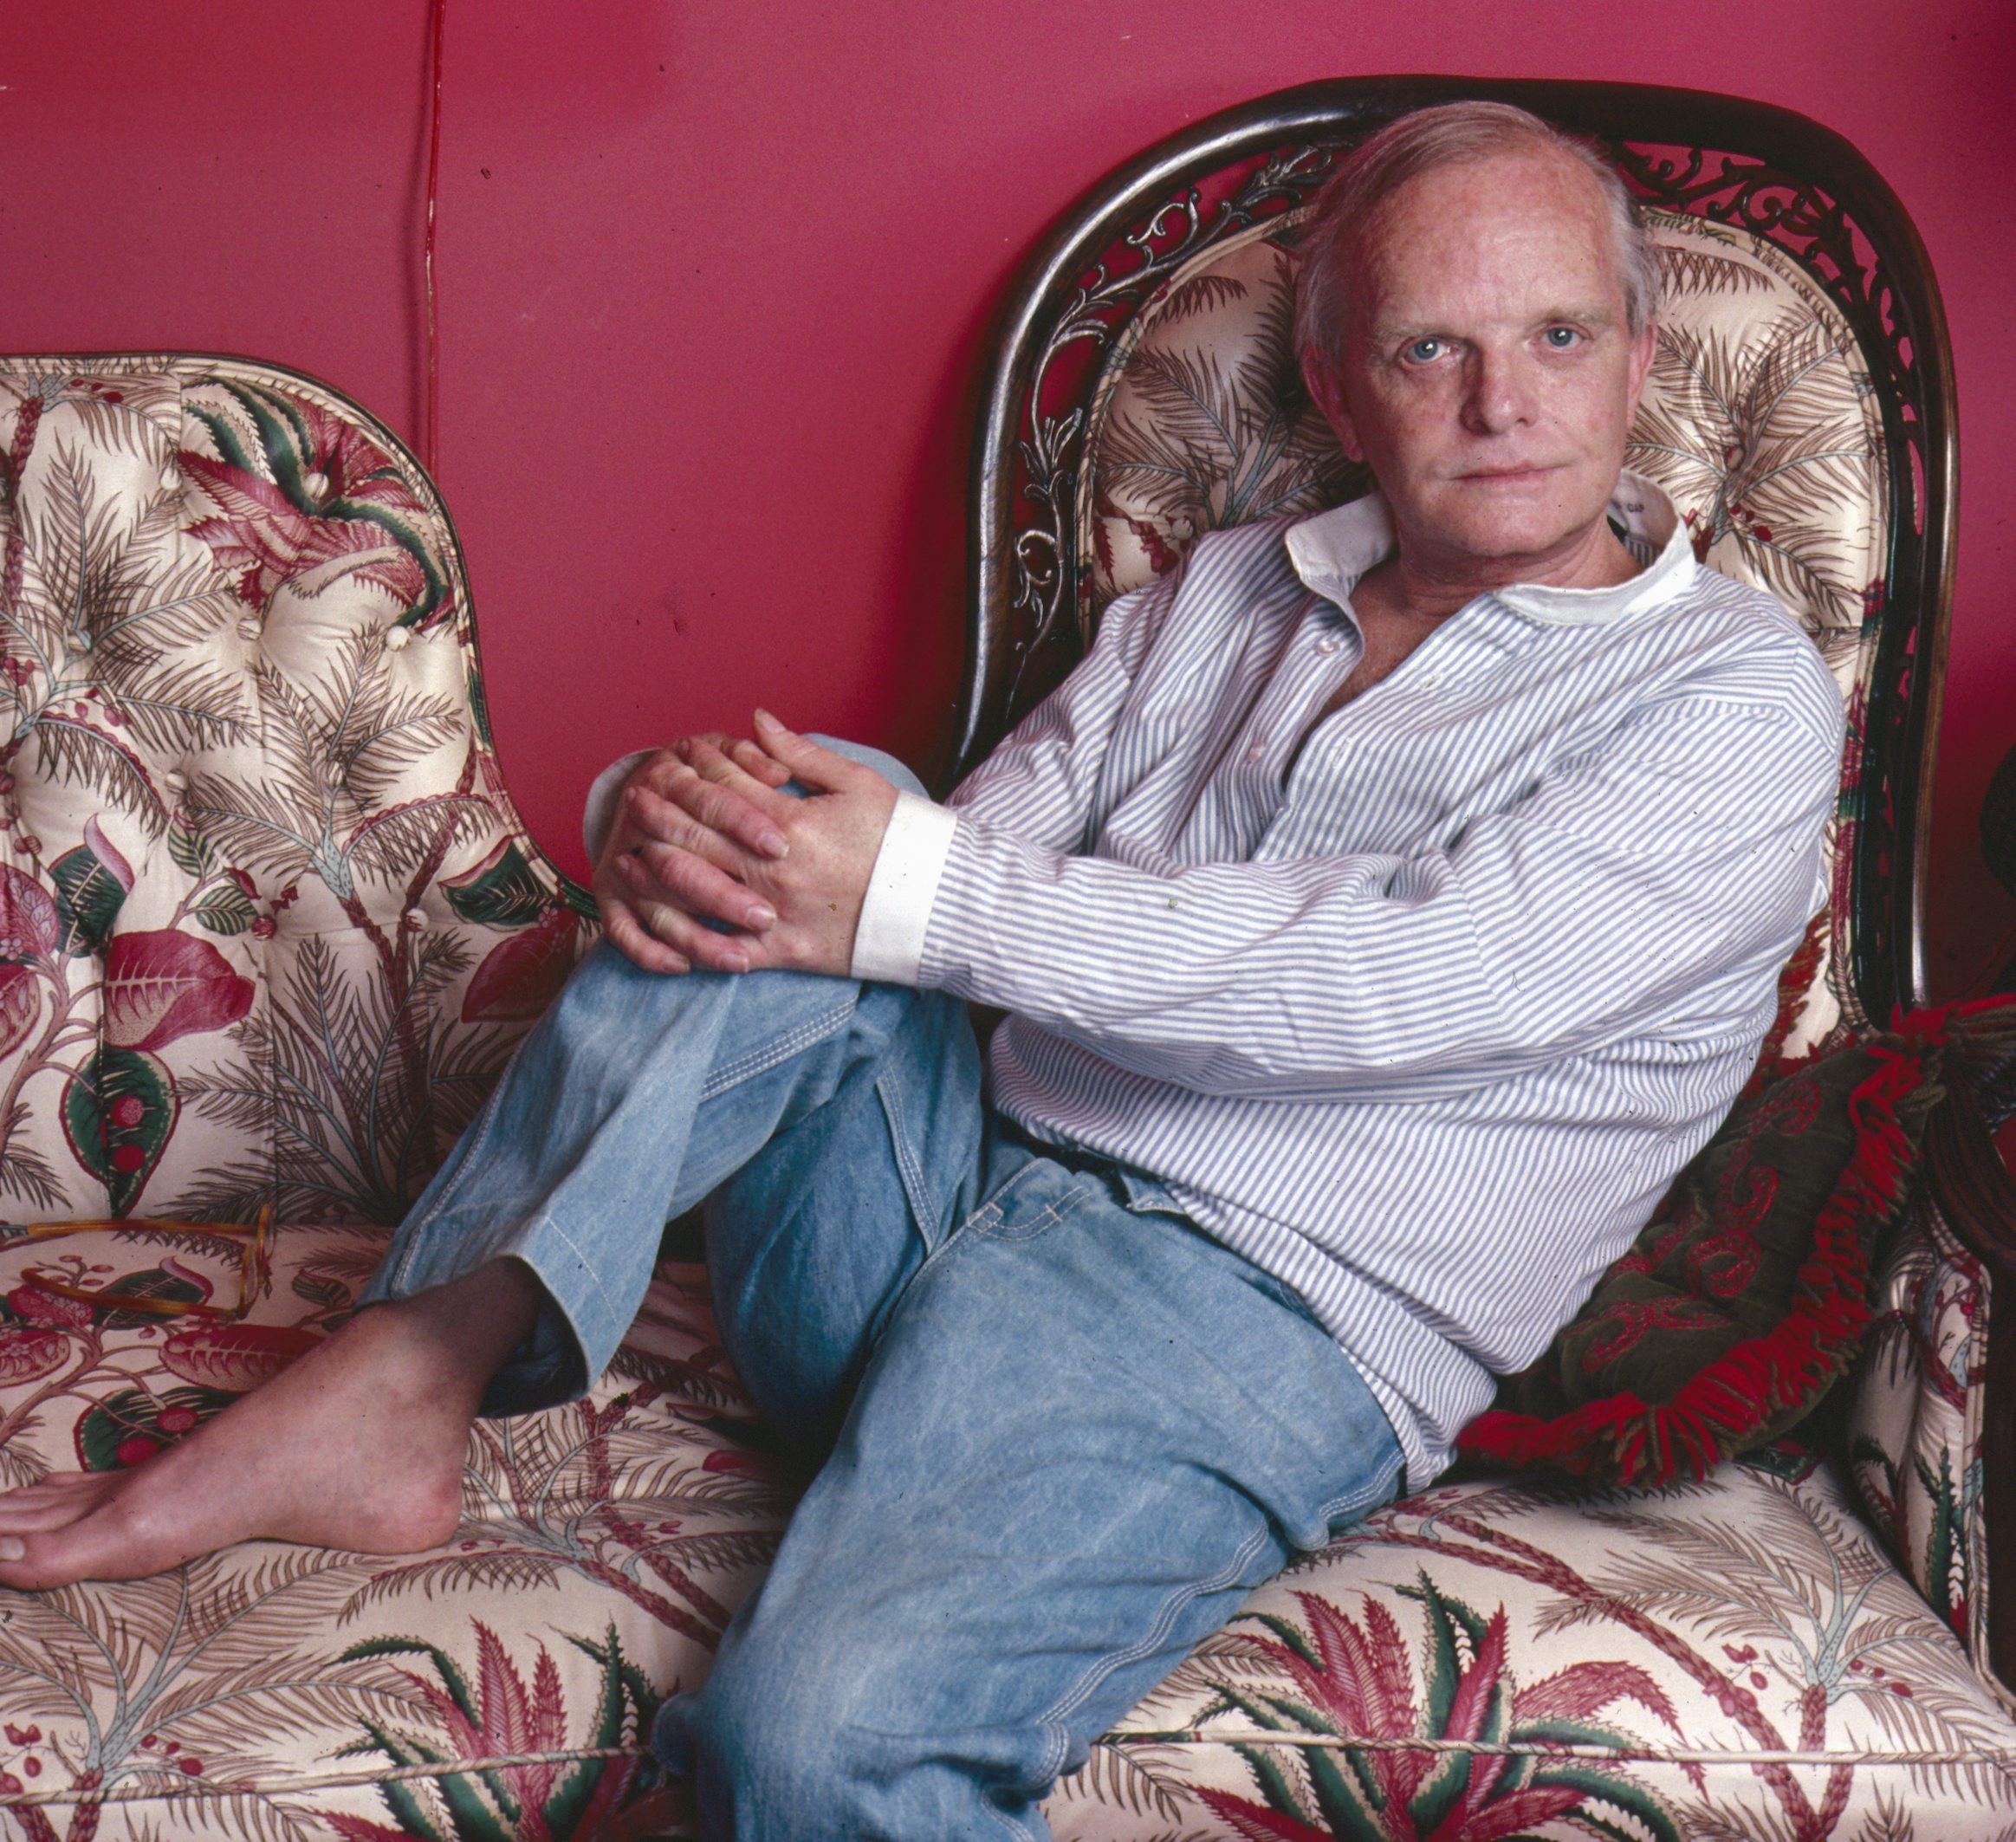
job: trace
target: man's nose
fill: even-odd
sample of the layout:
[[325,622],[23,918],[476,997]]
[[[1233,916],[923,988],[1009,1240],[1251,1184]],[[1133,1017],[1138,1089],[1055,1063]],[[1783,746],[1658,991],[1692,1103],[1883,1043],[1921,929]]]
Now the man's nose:
[[1533,381],[1527,367],[1516,353],[1480,347],[1472,353],[1464,409],[1464,423],[1475,434],[1505,433],[1533,419],[1534,405]]

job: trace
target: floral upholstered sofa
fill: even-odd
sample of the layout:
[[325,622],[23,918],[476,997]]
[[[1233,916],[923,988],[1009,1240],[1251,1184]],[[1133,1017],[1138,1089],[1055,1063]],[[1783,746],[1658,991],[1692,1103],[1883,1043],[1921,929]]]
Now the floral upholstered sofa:
[[[310,379],[241,360],[140,355],[0,360],[0,1482],[144,1463],[340,1323],[395,1222],[593,933],[592,910],[528,840],[496,771],[461,555],[432,485],[381,425]],[[1940,1115],[1923,1193],[1885,1262],[1876,1330],[1827,1435],[1658,1489],[1603,1490],[1548,1478],[1444,1480],[1295,1565],[1108,1735],[1048,1806],[1060,1837],[1151,1842],[1238,1839],[1718,1838],[1950,1842],[2016,1834],[2016,1582],[2007,1550],[2011,1331],[1994,1313],[2016,1203],[1967,1096]],[[1950,377],[1937,307],[1895,200],[1834,139],[1791,118],[1673,92],[1414,82],[1315,86],[1205,123],[1144,157],[1062,226],[1009,306],[976,483],[975,639],[961,742],[970,758],[1068,664],[1109,596],[1173,561],[1198,531],[1352,490],[1295,392],[1283,336],[1297,215],[1339,147],[1416,101],[1505,94],[1605,137],[1655,209],[1670,304],[1632,464],[1674,495],[1708,559],[1783,593],[1833,665],[1853,721],[1834,842],[1837,892],[1812,983],[1788,993],[1786,1053],[1859,1035],[1916,995],[1917,863],[1950,542]],[[757,1585],[793,1489],[711,1334],[703,1276],[675,1238],[617,1365],[580,1403],[477,1428],[454,1540],[400,1560],[256,1543],[145,1582],[0,1596],[0,1830],[29,1838],[637,1839],[689,1834],[682,1787],[655,1774],[640,1742],[661,1697],[699,1680],[731,1608]]]

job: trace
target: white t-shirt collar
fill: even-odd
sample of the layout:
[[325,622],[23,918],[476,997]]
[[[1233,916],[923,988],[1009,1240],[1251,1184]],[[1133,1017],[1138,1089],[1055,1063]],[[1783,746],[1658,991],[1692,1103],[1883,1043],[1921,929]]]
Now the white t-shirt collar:
[[[1697,568],[1690,540],[1669,496],[1651,482],[1628,471],[1622,473],[1608,504],[1611,521],[1628,548],[1646,565],[1637,575],[1621,584],[1599,588],[1570,588],[1516,583],[1492,592],[1500,603],[1540,624],[1579,625],[1617,620],[1663,605],[1684,592]],[[1300,521],[1285,533],[1289,558],[1299,577],[1311,590],[1343,606],[1359,578],[1392,553],[1397,539],[1384,497],[1376,493]]]

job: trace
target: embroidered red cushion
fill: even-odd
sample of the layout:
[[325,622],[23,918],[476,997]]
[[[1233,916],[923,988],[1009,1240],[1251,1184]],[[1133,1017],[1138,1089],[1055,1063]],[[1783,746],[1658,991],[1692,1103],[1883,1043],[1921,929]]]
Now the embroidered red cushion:
[[1753,1086],[1708,1146],[1683,1172],[1631,1250],[1614,1266],[1538,1364],[1501,1381],[1496,1404],[1460,1435],[1459,1449],[1499,1467],[1546,1466],[1621,1483],[1664,1482],[1677,1472],[1702,1475],[1715,1463],[1777,1437],[1812,1411],[1852,1360],[1868,1321],[1871,1268],[1885,1230],[1902,1215],[1916,1171],[1927,1120],[1942,1097],[1949,1049],[1967,1066],[2003,1053],[2016,1006],[1997,1000],[1906,1016],[1895,1030],[1781,1068]]

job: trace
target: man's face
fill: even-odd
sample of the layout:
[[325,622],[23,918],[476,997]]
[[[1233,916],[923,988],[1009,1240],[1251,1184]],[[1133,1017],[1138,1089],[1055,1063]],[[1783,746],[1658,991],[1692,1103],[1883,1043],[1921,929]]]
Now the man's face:
[[1628,332],[1622,278],[1603,198],[1593,178],[1571,159],[1539,149],[1436,170],[1410,182],[1388,200],[1359,237],[1341,370],[1309,370],[1309,386],[1348,454],[1368,462],[1392,509],[1403,559],[1423,570],[1489,584],[1544,578],[1590,550],[1622,465],[1625,439],[1652,359],[1653,331]]

